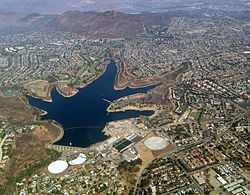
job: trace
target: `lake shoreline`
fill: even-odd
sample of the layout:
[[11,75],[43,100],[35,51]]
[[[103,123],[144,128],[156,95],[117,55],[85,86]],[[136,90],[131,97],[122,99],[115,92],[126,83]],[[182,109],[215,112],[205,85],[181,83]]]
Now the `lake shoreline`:
[[[118,91],[114,89],[114,79],[117,71],[114,60],[107,67],[105,72],[97,79],[90,84],[79,90],[78,94],[69,98],[62,96],[55,87],[51,92],[52,103],[45,102],[39,99],[37,99],[31,96],[27,96],[30,105],[45,111],[47,111],[42,113],[40,120],[54,120],[63,127],[64,134],[60,140],[56,141],[52,144],[60,145],[80,147],[84,148],[100,142],[106,140],[107,136],[102,131],[108,122],[140,117],[141,116],[155,116],[157,110],[156,108],[152,109],[152,106],[143,108],[137,107],[129,107],[123,110],[115,112],[116,113],[106,112],[109,105],[104,99],[111,101],[111,102],[122,97],[123,97],[140,93],[145,94],[155,86],[149,86],[151,87],[132,89],[128,88]],[[65,129],[70,129],[66,131]]]

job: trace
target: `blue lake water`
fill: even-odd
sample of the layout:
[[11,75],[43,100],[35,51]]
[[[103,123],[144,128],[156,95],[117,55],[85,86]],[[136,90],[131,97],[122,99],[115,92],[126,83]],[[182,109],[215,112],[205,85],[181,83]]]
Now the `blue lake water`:
[[27,95],[30,105],[37,107],[48,112],[47,115],[42,116],[41,120],[52,119],[61,124],[65,130],[63,138],[54,144],[61,145],[68,145],[72,142],[72,146],[82,147],[86,147],[108,138],[101,132],[107,122],[137,117],[141,115],[149,116],[153,114],[153,111],[133,111],[131,110],[123,112],[107,113],[106,109],[109,107],[109,103],[103,100],[103,98],[112,101],[125,96],[137,93],[145,93],[156,86],[135,89],[127,88],[123,90],[114,90],[115,74],[116,76],[117,69],[114,61],[111,61],[107,68],[105,73],[100,77],[89,85],[84,88],[80,89],[78,93],[74,96],[69,98],[64,97],[58,93],[56,89],[52,89],[51,96],[53,101],[50,103],[28,96]]

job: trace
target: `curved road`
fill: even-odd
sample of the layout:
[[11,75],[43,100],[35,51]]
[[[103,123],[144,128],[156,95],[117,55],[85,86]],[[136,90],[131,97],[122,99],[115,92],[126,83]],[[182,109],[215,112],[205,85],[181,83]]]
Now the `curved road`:
[[2,147],[5,140],[7,139],[8,135],[5,135],[5,136],[1,142],[0,145],[0,160],[2,160]]

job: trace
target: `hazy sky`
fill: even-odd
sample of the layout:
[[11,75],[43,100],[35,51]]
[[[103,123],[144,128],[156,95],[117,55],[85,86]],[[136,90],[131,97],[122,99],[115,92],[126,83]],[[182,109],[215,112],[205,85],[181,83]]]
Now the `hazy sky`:
[[[173,2],[177,2],[181,0],[0,0],[0,12],[21,12],[32,13],[36,12],[43,13],[59,13],[64,12],[70,10],[93,11],[100,11],[111,10],[111,9],[119,11],[132,12],[153,11],[166,7]],[[183,0],[181,1],[187,1]]]
[[195,8],[196,6],[206,8],[217,8],[226,9],[230,8],[233,9],[243,3],[247,5],[247,0],[0,0],[0,13],[13,12],[19,12],[27,14],[32,13],[42,13],[40,14],[49,13],[55,13],[57,14],[71,10],[86,11],[97,11],[101,12],[109,10],[113,10],[131,13],[159,11],[163,11],[177,9]]

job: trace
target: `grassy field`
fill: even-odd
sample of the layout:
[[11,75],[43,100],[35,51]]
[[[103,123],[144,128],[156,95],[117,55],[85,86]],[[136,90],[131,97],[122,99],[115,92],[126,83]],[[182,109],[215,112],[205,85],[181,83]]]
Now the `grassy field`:
[[123,46],[125,42],[124,40],[111,40],[108,44],[109,47],[114,48],[119,48]]
[[79,79],[85,70],[87,69],[88,65],[86,64],[85,63],[77,73],[75,77],[72,82],[72,84],[76,84]]
[[46,91],[45,89],[48,85],[48,81],[44,80],[36,80],[38,81],[33,81],[25,84],[24,87],[24,88],[29,90],[30,91],[31,91],[39,96],[43,97],[46,96]]
[[[94,74],[96,74],[96,67],[99,66],[103,59],[104,58],[107,56],[107,52],[102,53],[99,57],[95,57],[96,60],[94,61],[91,60],[90,57],[84,54],[81,54],[82,57],[87,60],[87,64],[86,62],[77,73],[75,77],[72,81],[73,86],[74,85],[77,84],[77,85],[81,84],[87,80]],[[91,75],[84,75],[86,76],[80,77],[89,66],[89,72]]]
[[195,119],[193,120],[198,120],[201,114],[201,110],[197,110],[196,112],[192,112],[190,115],[190,117],[193,117]]
[[67,81],[60,81],[60,83],[62,86],[66,86],[70,83]]
[[95,73],[96,68],[100,63],[100,61],[96,61],[92,64],[91,64],[89,73],[90,72],[91,73]]
[[81,54],[81,55],[84,59],[88,61],[88,63],[91,63],[93,61],[89,58],[90,57],[85,54]]
[[69,76],[65,74],[59,74],[55,76],[60,80],[65,80],[69,78]]
[[84,76],[82,79],[81,77],[80,84],[86,81],[93,76],[91,75],[88,75]]
[[104,57],[105,58],[107,56],[107,52],[103,52],[105,53],[102,53],[102,55],[98,57],[96,61],[92,64],[91,63],[90,69],[90,73],[95,73],[96,69],[96,67],[100,64]]

